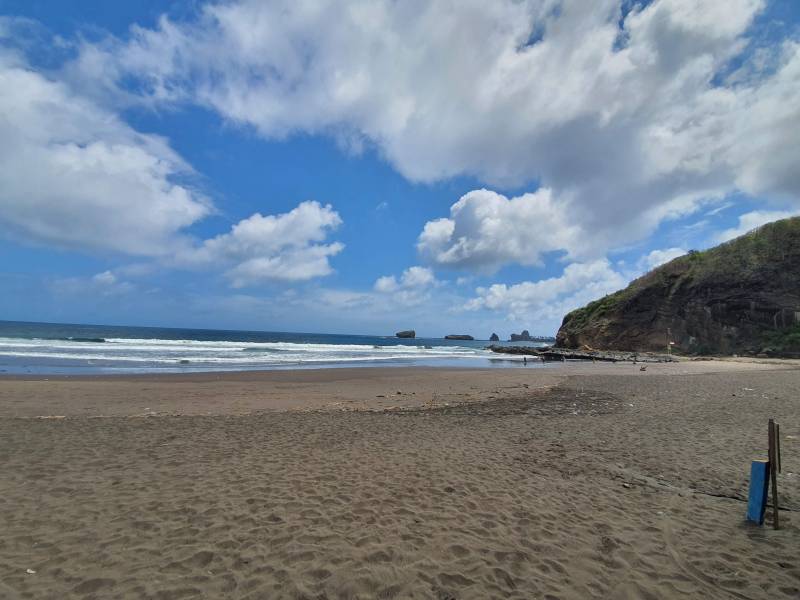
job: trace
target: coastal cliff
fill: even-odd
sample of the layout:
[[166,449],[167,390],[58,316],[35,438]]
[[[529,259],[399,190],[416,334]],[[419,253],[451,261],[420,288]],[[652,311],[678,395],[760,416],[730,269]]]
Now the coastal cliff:
[[800,216],[770,223],[740,237],[706,251],[689,253],[655,269],[631,283],[628,287],[589,304],[566,315],[557,335],[556,344],[562,348],[588,347],[607,350],[664,351],[670,341],[674,350],[691,354],[722,354],[745,353],[772,356],[800,356]]

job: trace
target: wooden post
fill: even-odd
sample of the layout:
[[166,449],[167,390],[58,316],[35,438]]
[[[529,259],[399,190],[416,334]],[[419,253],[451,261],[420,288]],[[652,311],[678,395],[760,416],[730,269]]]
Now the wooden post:
[[768,439],[769,473],[771,481],[773,506],[773,524],[775,529],[779,529],[779,506],[777,486],[777,476],[779,461],[778,457],[777,444],[776,425],[774,419],[769,419],[768,430]]

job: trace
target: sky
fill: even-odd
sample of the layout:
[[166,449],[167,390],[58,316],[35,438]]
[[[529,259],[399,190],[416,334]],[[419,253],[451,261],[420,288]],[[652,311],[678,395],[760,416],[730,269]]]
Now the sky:
[[772,220],[800,214],[800,3],[793,0],[668,0],[394,1],[256,0],[158,2],[0,0],[0,290],[0,319],[40,321],[387,335],[410,327],[426,337],[465,332],[480,338],[527,329],[533,334],[554,335],[566,312],[623,287],[649,269],[687,252],[716,245]]

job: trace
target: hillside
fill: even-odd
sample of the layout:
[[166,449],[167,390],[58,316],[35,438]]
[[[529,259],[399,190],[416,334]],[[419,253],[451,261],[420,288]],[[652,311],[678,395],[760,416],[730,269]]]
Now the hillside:
[[674,342],[673,350],[693,354],[726,354],[741,353],[800,356],[800,216],[770,223],[738,238],[703,252],[693,251],[653,270],[633,282],[626,288],[604,297],[566,315],[557,335],[557,347],[576,348],[586,345],[599,349],[665,351],[668,339]]

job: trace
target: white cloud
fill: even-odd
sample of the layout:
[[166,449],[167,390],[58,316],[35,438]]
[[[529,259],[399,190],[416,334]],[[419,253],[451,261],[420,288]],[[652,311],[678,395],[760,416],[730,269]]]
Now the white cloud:
[[752,211],[739,216],[739,222],[737,226],[719,232],[714,238],[715,243],[721,243],[743,235],[748,232],[770,222],[799,215],[800,211]]
[[390,295],[394,300],[403,305],[419,304],[429,298],[428,291],[439,283],[431,269],[419,266],[412,266],[404,271],[398,280],[394,275],[379,277],[374,284],[374,290],[382,294]]
[[[162,18],[154,29],[134,28],[127,39],[86,46],[69,70],[71,76],[130,102],[200,104],[271,139],[303,132],[333,136],[347,148],[374,147],[408,179],[430,181],[466,173],[490,184],[521,184],[534,179],[551,192],[554,203],[569,205],[569,227],[591,232],[591,245],[599,251],[643,238],[665,219],[692,212],[703,199],[720,198],[736,190],[785,202],[799,202],[800,184],[795,166],[800,162],[800,104],[791,100],[800,96],[800,45],[790,41],[748,51],[740,67],[730,74],[730,61],[746,48],[748,28],[765,3],[761,0],[658,0],[623,13],[621,0],[530,0],[526,2],[397,3],[388,1],[340,3],[315,1],[269,2],[243,0],[205,5],[191,23]],[[456,265],[495,268],[494,258],[469,247],[468,237],[463,244],[454,243],[439,257]],[[448,238],[450,222],[432,222],[425,234],[434,245]],[[535,261],[538,244],[524,244],[511,255]],[[114,83],[132,78],[139,81],[138,96]]]
[[215,266],[224,268],[234,287],[242,287],[269,281],[301,281],[332,274],[329,258],[339,253],[345,247],[340,242],[324,243],[329,233],[337,228],[342,222],[338,213],[329,205],[323,206],[315,201],[305,201],[287,213],[265,216],[257,213],[233,226],[230,232],[205,241],[201,246],[184,250],[175,256],[173,263],[178,266],[195,267]]
[[[319,205],[295,239],[275,222],[286,216],[253,216],[212,240],[191,245],[179,233],[211,210],[206,200],[178,178],[189,169],[161,138],[138,134],[101,105],[143,103],[156,108],[191,103],[215,110],[225,119],[273,140],[300,133],[330,135],[350,151],[373,148],[409,180],[430,181],[466,174],[492,185],[538,184],[538,191],[509,198],[488,190],[471,191],[452,206],[448,217],[428,222],[417,242],[422,256],[434,264],[485,273],[509,263],[536,265],[547,252],[563,252],[576,263],[551,280],[485,288],[470,306],[528,317],[556,312],[627,278],[596,257],[647,236],[660,222],[692,212],[709,199],[719,200],[736,190],[777,204],[743,216],[739,227],[720,233],[720,240],[768,220],[789,215],[800,199],[800,44],[788,40],[741,54],[762,0],[656,0],[622,15],[622,0],[534,0],[518,2],[354,2],[234,0],[203,5],[192,22],[161,19],[153,29],[134,27],[127,38],[82,45],[79,57],[59,74],[74,87],[38,75],[16,56],[2,55],[0,98],[0,134],[5,143],[0,148],[0,227],[16,237],[73,248],[95,248],[148,256],[174,255],[174,264],[223,267],[235,286],[275,279],[298,280],[327,274],[341,245],[324,241],[336,225]],[[387,294],[341,292],[339,300],[352,304],[387,300]],[[642,259],[641,268],[666,256],[667,249]],[[379,285],[402,290],[403,275]],[[8,23],[0,22],[0,34],[8,36]]]
[[527,265],[540,264],[542,253],[562,250],[571,255],[580,247],[585,238],[573,223],[566,204],[555,202],[549,189],[543,189],[510,199],[486,189],[472,191],[460,198],[450,209],[450,217],[428,222],[419,237],[418,248],[422,256],[437,265],[488,272],[492,272],[503,265],[512,262]]
[[705,212],[705,216],[709,217],[717,215],[721,213],[734,206],[734,202],[725,202]]
[[92,281],[101,285],[114,285],[117,281],[117,277],[112,272],[108,270],[97,274],[93,276]]
[[572,263],[565,268],[562,275],[534,282],[525,282],[513,285],[495,284],[487,288],[481,287],[476,290],[477,296],[465,304],[468,310],[486,309],[505,312],[511,320],[544,324],[556,329],[562,318],[566,313],[587,303],[626,286],[630,279],[624,275],[614,270],[608,260],[603,259],[586,263]]
[[436,282],[435,276],[432,270],[428,268],[417,266],[412,266],[404,271],[399,280],[394,276],[384,276],[377,279],[374,287],[376,291],[388,293],[403,289],[423,288],[432,285]]
[[331,308],[337,311],[355,310],[360,311],[370,308],[376,304],[376,299],[373,294],[350,290],[332,289],[323,289],[318,291],[317,298],[309,303],[307,298],[302,296],[294,300],[304,305],[312,304],[317,311],[321,305],[327,308]]
[[479,310],[484,309],[505,314],[507,318],[543,330],[556,330],[565,314],[588,303],[623,288],[640,275],[686,253],[682,248],[655,249],[636,260],[635,268],[626,268],[624,263],[618,263],[616,270],[606,258],[580,263],[576,262],[567,265],[560,276],[534,281],[523,282],[514,285],[498,284],[476,289],[476,296],[464,304],[467,310]]
[[59,278],[52,281],[51,286],[56,293],[61,295],[97,297],[116,297],[131,293],[136,290],[136,286],[129,282],[121,280],[111,271],[107,270],[96,274],[90,277],[75,277]]
[[640,272],[644,273],[687,253],[687,251],[681,248],[674,247],[665,249],[656,249],[641,257],[637,262],[637,267]]
[[[329,259],[344,248],[340,243],[323,243],[329,232],[340,226],[340,216],[329,206],[306,201],[284,215],[253,215],[237,223],[229,233],[200,242],[182,231],[214,211],[208,200],[184,182],[193,171],[160,136],[139,134],[110,111],[78,93],[62,81],[50,79],[32,69],[21,54],[0,49],[0,195],[0,232],[15,240],[83,251],[112,252],[155,259],[161,266],[224,268],[234,288],[270,280],[298,281],[331,274]],[[107,271],[92,278],[91,285],[120,290],[125,286],[114,281],[117,272]],[[153,264],[129,266],[131,274],[153,271]],[[62,290],[81,283],[79,279],[66,279],[59,285]],[[7,21],[1,22],[6,29],[15,30]]]
[[212,207],[205,198],[180,180],[190,173],[190,169],[160,137],[137,133],[113,114],[74,92],[67,86],[32,71],[21,57],[0,50],[0,212],[0,232],[17,239],[71,249],[109,251],[146,256],[163,256],[183,243],[180,231],[208,214]]

